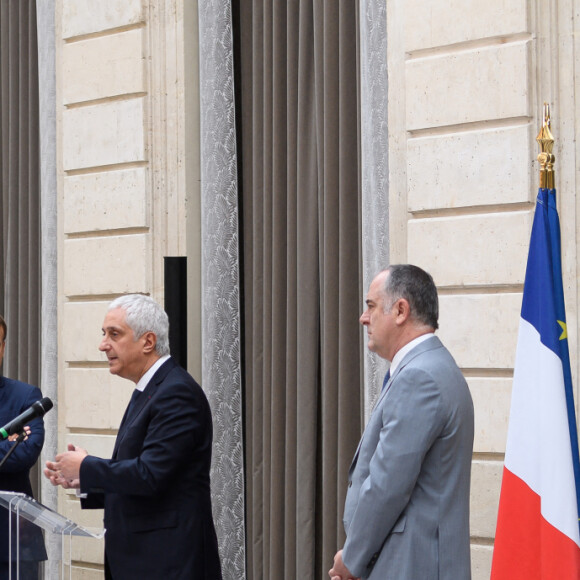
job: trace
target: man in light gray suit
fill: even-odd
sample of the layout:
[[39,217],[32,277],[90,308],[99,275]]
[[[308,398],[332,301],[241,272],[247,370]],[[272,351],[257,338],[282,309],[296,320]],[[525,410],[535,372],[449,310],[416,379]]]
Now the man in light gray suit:
[[351,465],[344,514],[344,523],[347,537],[343,549],[336,554],[329,576],[334,580],[361,578],[372,580],[470,580],[469,499],[471,462],[473,445],[473,404],[466,382],[452,357],[434,333],[438,326],[438,301],[436,288],[431,276],[420,268],[410,265],[395,265],[378,274],[371,284],[366,301],[367,308],[360,318],[361,324],[367,327],[369,349],[391,362],[382,390]]

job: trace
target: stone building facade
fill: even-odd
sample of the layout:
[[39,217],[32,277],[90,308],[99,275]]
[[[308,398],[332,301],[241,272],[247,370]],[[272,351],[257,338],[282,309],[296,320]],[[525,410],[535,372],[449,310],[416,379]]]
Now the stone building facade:
[[[538,180],[535,137],[541,125],[542,101],[552,104],[563,242],[565,287],[573,376],[578,385],[578,250],[577,221],[580,216],[575,187],[580,166],[576,144],[579,45],[574,34],[580,12],[580,0],[530,1],[385,0],[387,9],[390,262],[415,262],[432,272],[441,293],[441,336],[467,377],[476,409],[476,435],[473,463],[471,515],[473,578],[479,580],[489,577],[509,408],[516,338],[527,251]],[[199,235],[199,123],[197,1],[185,0],[57,0],[55,13],[58,228],[58,319],[59,449],[72,440],[98,455],[108,455],[132,386],[109,375],[105,359],[97,350],[104,307],[110,298],[124,292],[146,292],[163,299],[163,255],[188,255],[190,271],[190,371],[201,375]],[[89,541],[74,544],[75,578],[101,578],[102,545]],[[101,513],[82,512],[74,495],[60,491],[58,510],[88,526],[101,526]]]

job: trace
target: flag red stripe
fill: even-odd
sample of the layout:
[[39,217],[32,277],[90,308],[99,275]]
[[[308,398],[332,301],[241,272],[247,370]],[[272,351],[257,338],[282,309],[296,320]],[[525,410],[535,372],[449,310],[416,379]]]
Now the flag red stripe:
[[541,498],[525,482],[504,467],[493,559],[491,580],[578,580],[580,576],[580,547],[570,538],[545,520],[541,514]]

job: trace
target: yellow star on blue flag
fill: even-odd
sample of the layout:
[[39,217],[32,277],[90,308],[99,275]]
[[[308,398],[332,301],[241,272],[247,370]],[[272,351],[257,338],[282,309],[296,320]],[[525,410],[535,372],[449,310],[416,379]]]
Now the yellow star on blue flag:
[[558,319],[558,324],[560,325],[562,329],[562,333],[559,338],[559,340],[564,340],[568,338],[567,333],[567,327],[566,323],[559,320]]

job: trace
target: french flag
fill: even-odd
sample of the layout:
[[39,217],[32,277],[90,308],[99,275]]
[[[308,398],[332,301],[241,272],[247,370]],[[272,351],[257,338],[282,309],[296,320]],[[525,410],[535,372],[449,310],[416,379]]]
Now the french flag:
[[559,221],[556,206],[556,193],[554,189],[539,189],[527,265],[515,363],[512,398],[492,567],[491,580],[580,580],[580,466],[563,296]]

